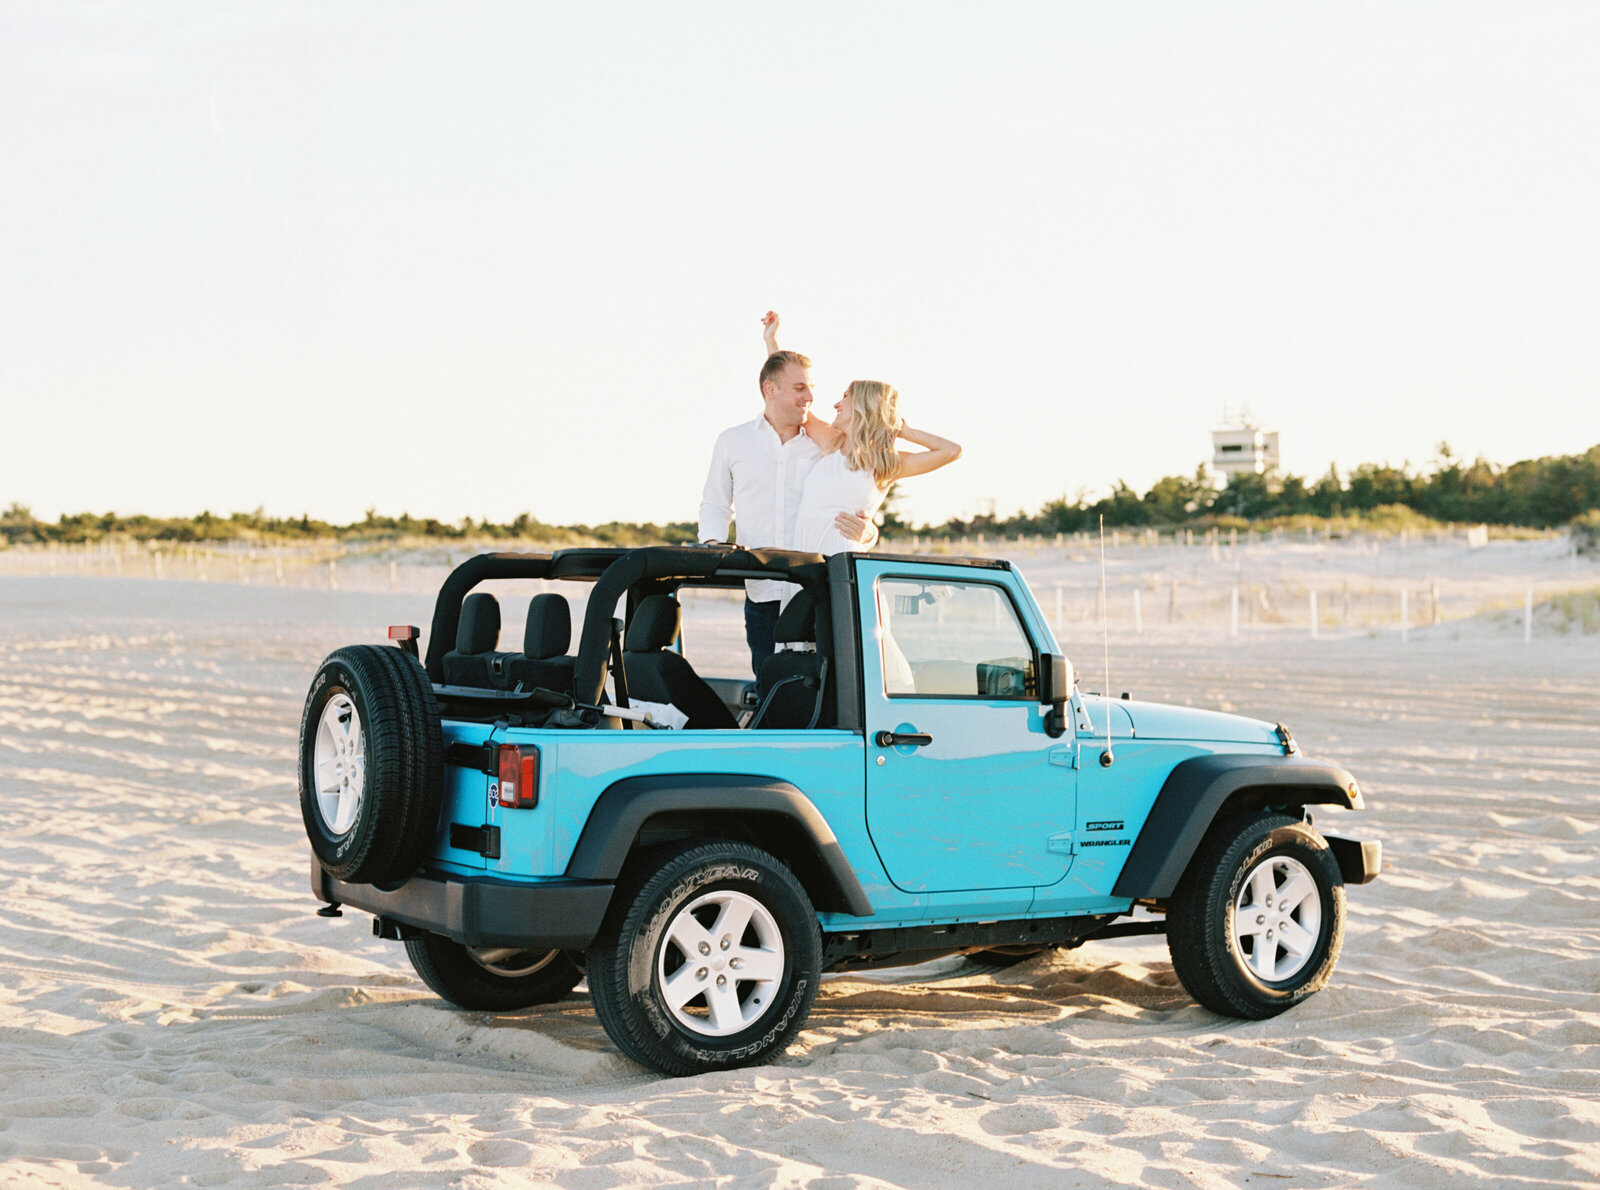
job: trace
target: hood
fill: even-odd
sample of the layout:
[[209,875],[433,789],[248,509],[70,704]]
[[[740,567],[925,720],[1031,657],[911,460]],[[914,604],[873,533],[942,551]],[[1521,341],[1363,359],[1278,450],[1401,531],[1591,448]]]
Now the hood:
[[1146,702],[1126,701],[1119,704],[1128,714],[1132,721],[1134,737],[1138,739],[1162,739],[1261,744],[1282,748],[1275,725],[1251,718],[1221,712]]
[[1110,709],[1110,731],[1113,739],[1129,739],[1134,735],[1133,723],[1126,710],[1132,704],[1116,699],[1108,700],[1099,694],[1080,694],[1081,712],[1078,716],[1078,730],[1089,735],[1102,735],[1108,728],[1108,705]]

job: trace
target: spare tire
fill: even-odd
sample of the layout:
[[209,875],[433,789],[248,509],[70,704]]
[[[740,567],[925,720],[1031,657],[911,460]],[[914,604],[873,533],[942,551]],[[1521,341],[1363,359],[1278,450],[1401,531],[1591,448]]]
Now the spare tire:
[[439,709],[429,679],[417,660],[398,648],[359,644],[337,650],[324,661],[310,687],[300,726],[299,787],[303,820],[313,851],[324,869],[335,878],[352,883],[388,883],[405,879],[418,868],[436,832],[442,788],[443,751]]

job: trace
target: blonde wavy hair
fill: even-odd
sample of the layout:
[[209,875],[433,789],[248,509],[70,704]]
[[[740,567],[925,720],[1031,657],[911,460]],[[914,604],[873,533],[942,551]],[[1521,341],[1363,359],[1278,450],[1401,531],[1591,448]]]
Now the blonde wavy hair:
[[850,383],[845,393],[851,400],[852,417],[839,450],[853,470],[870,470],[880,488],[887,487],[898,475],[901,464],[896,442],[903,423],[898,409],[899,395],[895,388],[881,381],[857,380]]

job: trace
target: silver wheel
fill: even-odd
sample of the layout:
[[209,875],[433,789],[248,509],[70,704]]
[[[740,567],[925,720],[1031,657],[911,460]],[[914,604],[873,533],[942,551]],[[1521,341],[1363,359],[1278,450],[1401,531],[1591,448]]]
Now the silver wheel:
[[478,966],[495,975],[511,978],[526,976],[543,969],[548,966],[560,956],[560,950],[532,950],[502,947],[466,948],[466,953]]
[[782,934],[772,913],[756,899],[739,891],[725,889],[707,893],[684,906],[672,920],[663,936],[656,960],[656,975],[662,999],[675,1021],[690,1032],[709,1037],[729,1036],[749,1027],[773,1007],[784,972],[785,954]]
[[1248,972],[1264,982],[1275,983],[1291,979],[1309,962],[1322,934],[1322,898],[1312,873],[1298,860],[1281,854],[1267,858],[1247,873],[1235,902],[1231,943],[1235,956]]
[[313,771],[317,808],[326,828],[334,837],[347,834],[356,821],[363,800],[365,781],[365,740],[359,715],[352,700],[343,692],[329,699],[321,714],[316,731],[313,759]]

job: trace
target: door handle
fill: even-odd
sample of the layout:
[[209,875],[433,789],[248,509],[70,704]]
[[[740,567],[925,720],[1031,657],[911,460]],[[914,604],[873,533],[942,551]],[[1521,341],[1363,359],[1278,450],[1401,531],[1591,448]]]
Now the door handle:
[[902,745],[922,746],[931,744],[933,740],[931,734],[916,732],[901,733],[886,730],[877,732],[874,738],[877,747],[887,748]]

